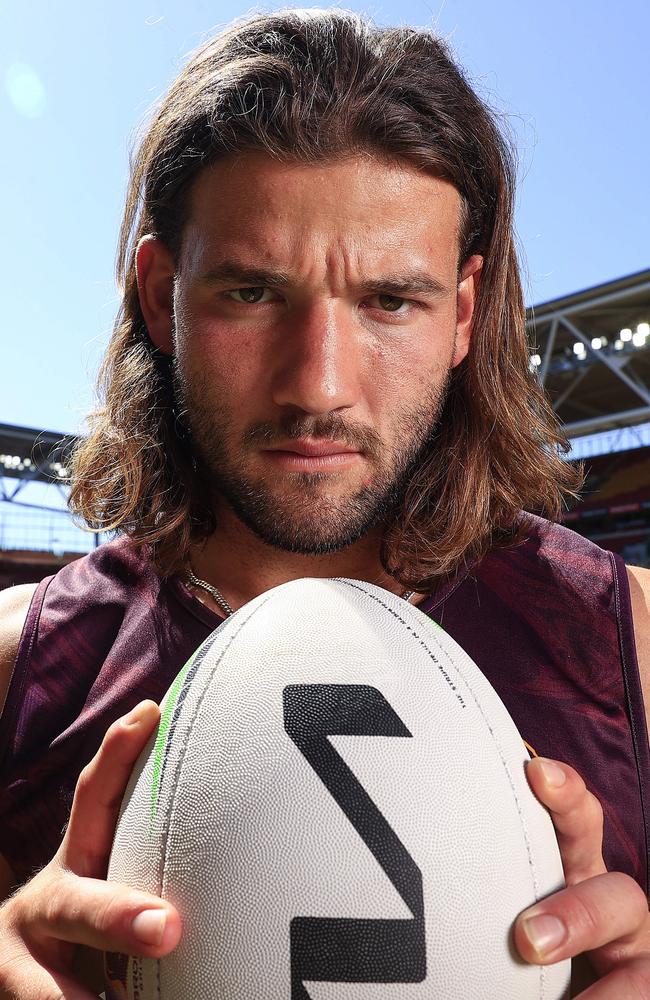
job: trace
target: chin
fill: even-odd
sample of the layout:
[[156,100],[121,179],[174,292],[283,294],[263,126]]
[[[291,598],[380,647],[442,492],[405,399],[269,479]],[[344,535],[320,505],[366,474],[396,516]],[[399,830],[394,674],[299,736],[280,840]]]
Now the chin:
[[[354,497],[347,501],[338,499],[331,504],[323,504],[319,513],[319,504],[310,502],[309,498],[302,497],[298,508],[292,517],[291,504],[284,498],[279,498],[271,504],[265,503],[252,509],[246,505],[233,505],[235,512],[239,518],[260,540],[277,549],[307,556],[315,556],[332,554],[343,550],[361,539],[377,524],[380,518],[377,512],[359,511],[354,519],[349,518],[350,507],[354,504]],[[305,500],[309,503],[310,509],[309,517],[305,519]]]

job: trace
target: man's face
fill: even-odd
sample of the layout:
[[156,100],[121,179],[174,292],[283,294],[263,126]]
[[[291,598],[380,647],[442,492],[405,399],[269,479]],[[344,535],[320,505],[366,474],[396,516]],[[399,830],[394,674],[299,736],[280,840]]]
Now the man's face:
[[[243,523],[267,543],[289,551],[314,554],[337,551],[365,535],[391,513],[415,465],[429,449],[451,369],[467,354],[475,285],[481,258],[473,258],[458,279],[459,195],[450,184],[410,168],[364,156],[326,165],[281,164],[261,154],[249,154],[206,169],[196,182],[169,306],[145,315],[152,339],[165,350],[173,349],[176,390],[217,506],[227,503]],[[154,266],[139,263],[141,292],[148,275],[156,300],[156,273],[164,271],[164,248],[153,251]]]

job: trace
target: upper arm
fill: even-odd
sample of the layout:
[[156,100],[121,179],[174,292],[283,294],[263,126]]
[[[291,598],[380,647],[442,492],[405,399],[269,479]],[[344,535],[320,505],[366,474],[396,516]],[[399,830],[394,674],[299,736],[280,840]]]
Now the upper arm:
[[[21,635],[29,607],[37,584],[26,584],[0,591],[0,714],[1,716],[12,675]],[[8,896],[14,887],[15,876],[11,868],[0,854],[0,902]]]
[[24,584],[0,591],[0,714],[1,716],[12,675],[20,639],[31,601],[38,584]]
[[643,693],[648,730],[650,733],[650,569],[628,566],[627,570],[630,589],[635,639],[641,684]]

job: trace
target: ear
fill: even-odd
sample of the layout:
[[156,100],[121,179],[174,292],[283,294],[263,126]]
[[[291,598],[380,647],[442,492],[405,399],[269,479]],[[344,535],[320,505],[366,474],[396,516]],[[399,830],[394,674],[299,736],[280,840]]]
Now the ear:
[[474,255],[466,261],[461,272],[457,295],[457,306],[456,335],[452,367],[458,365],[467,355],[472,334],[474,311],[483,263],[483,256]]
[[139,300],[149,337],[155,347],[167,354],[173,354],[173,302],[174,282],[176,267],[171,253],[162,241],[151,235],[146,235],[140,240],[136,249],[135,260]]

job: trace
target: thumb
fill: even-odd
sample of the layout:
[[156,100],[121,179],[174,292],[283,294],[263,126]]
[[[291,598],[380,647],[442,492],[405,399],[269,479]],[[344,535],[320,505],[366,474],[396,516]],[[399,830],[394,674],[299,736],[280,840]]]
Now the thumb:
[[160,957],[175,948],[181,936],[181,921],[177,910],[165,900],[122,884],[67,873],[57,881],[57,892],[42,915],[32,916],[32,931],[34,939],[46,945],[51,939],[83,945],[102,951],[113,951],[148,957]]

